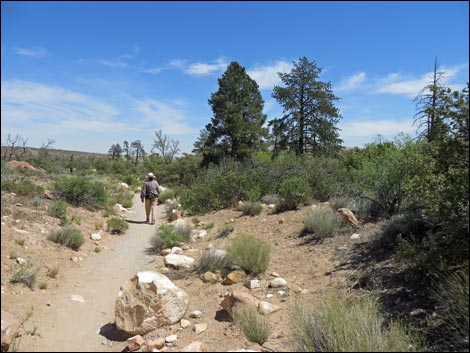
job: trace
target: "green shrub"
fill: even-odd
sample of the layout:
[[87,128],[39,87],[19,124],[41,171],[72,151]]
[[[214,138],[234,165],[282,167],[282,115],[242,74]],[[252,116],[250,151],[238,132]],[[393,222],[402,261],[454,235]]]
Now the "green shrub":
[[232,316],[235,324],[240,327],[244,334],[247,339],[251,342],[257,343],[261,345],[265,343],[269,336],[271,329],[269,318],[265,316],[261,316],[258,312],[257,307],[254,305],[245,304],[235,308],[232,313]]
[[185,242],[187,242],[191,240],[191,236],[193,232],[194,228],[194,225],[185,221],[181,220],[182,221],[177,221],[174,226],[177,232],[182,235],[183,238]]
[[114,215],[114,211],[110,209],[104,209],[103,212],[103,217],[107,217],[106,218]]
[[39,285],[39,289],[43,289],[41,290],[47,289],[48,285],[46,282],[41,282]]
[[270,244],[247,234],[242,234],[233,239],[227,251],[231,254],[234,263],[238,265],[248,272],[255,276],[266,271],[269,263],[271,248]]
[[44,188],[33,183],[30,178],[24,175],[19,174],[5,166],[1,170],[1,190],[5,191],[9,191],[19,195],[38,195],[43,194]]
[[209,230],[213,228],[214,226],[214,222],[213,222],[206,224],[204,227],[205,230]]
[[79,225],[81,224],[81,217],[78,215],[73,215],[70,221],[72,223]]
[[339,196],[337,197],[335,197],[328,200],[330,206],[332,210],[336,211],[340,208],[349,208],[349,202],[348,204],[349,199],[347,197],[343,197]]
[[57,230],[52,231],[48,239],[52,241],[63,245],[69,247],[74,250],[78,250],[85,240],[79,229],[78,229],[71,225],[68,225]]
[[279,189],[280,201],[277,205],[276,210],[277,212],[281,212],[289,210],[295,210],[299,204],[304,203],[311,199],[312,193],[310,186],[303,180],[297,176],[290,177],[284,178],[280,185]]
[[56,278],[59,272],[59,266],[54,266],[56,267],[48,268],[47,272],[47,276],[54,279],[55,278]]
[[101,251],[100,247],[95,247],[94,252],[95,250],[95,254],[96,253],[102,252]]
[[298,303],[293,308],[290,313],[292,333],[296,347],[297,352],[397,352],[418,351],[422,348],[421,340],[416,336],[412,335],[399,323],[391,322],[386,329],[380,310],[378,298],[369,295],[349,300],[341,299],[335,294],[327,294],[322,296],[315,307],[308,309]]
[[174,190],[166,188],[163,192],[161,192],[158,198],[158,203],[161,204],[165,203],[165,201],[170,199],[174,199],[176,195],[176,193]]
[[114,234],[121,234],[125,232],[129,227],[128,223],[122,219],[120,218],[112,218],[107,221],[108,232],[109,231]]
[[38,196],[34,196],[32,202],[33,206],[37,208],[40,207],[44,200],[40,197]]
[[96,223],[95,221],[95,230],[101,230],[103,227],[103,223],[101,221],[97,221]]
[[244,215],[248,215],[253,216],[257,215],[261,213],[262,209],[261,203],[257,202],[245,201],[247,202],[244,202],[241,208],[242,211]]
[[279,196],[275,194],[267,194],[269,195],[264,195],[261,199],[262,202],[268,205],[275,204],[279,203]]
[[38,270],[39,269],[32,269],[32,263],[28,263],[26,264],[20,265],[18,270],[15,272],[10,280],[10,282],[15,283],[23,283],[31,289],[33,289],[34,285],[36,282],[36,277]]
[[208,248],[210,249],[205,250],[201,256],[196,263],[195,268],[197,273],[204,273],[208,271],[213,272],[220,272],[223,276],[227,273],[232,264],[231,258],[228,253],[224,256],[216,251],[217,250],[213,248]]
[[234,228],[233,225],[228,222],[224,222],[224,223],[222,226],[218,231],[216,235],[216,238],[219,238],[226,237],[233,232]]
[[15,243],[21,246],[24,246],[25,243],[25,239],[21,238],[17,238],[19,239],[15,239]]
[[[175,246],[180,246],[185,240],[184,236],[179,232],[178,232],[174,226],[170,225],[162,225],[157,229],[156,236],[152,240],[152,246],[155,251],[159,251],[163,248],[171,248]],[[161,242],[157,239],[160,238]]]
[[99,207],[103,207],[108,196],[103,183],[98,181],[92,182],[81,176],[75,176],[64,179],[60,179],[55,182],[55,190],[56,190],[65,196],[67,202],[75,206],[83,206],[91,209],[95,209]]
[[310,210],[305,214],[304,221],[304,226],[302,231],[302,235],[309,234],[313,234],[314,238],[319,239],[323,239],[327,237],[331,237],[337,234],[341,228],[341,221],[336,213],[330,209],[318,209],[316,210]]

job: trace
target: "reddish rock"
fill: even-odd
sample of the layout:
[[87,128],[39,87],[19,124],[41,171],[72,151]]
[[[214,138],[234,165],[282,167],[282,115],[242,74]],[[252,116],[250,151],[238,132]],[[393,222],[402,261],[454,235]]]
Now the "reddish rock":
[[361,223],[362,222],[358,221],[354,215],[349,209],[345,208],[339,208],[338,211],[342,214],[343,220],[345,223],[349,223],[355,225],[357,225]]
[[14,160],[7,162],[7,166],[12,169],[28,169],[33,171],[37,171],[38,170],[27,162],[23,161],[19,161]]
[[2,352],[7,352],[18,328],[20,323],[18,319],[13,315],[8,312],[1,310],[1,348]]
[[146,342],[144,338],[140,335],[137,335],[127,339],[127,342],[129,351],[134,351],[140,349]]
[[258,307],[259,300],[252,295],[251,294],[238,291],[234,291],[225,297],[219,305],[226,310],[230,315],[234,307],[241,305],[253,305]]

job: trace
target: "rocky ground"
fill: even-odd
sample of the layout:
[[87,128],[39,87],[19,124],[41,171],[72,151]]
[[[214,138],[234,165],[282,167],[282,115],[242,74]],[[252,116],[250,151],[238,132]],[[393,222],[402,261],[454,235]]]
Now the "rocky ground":
[[[138,271],[160,271],[163,267],[163,256],[149,252],[150,241],[159,225],[166,221],[163,205],[158,207],[159,221],[153,226],[141,222],[145,219],[143,207],[136,194],[132,211],[124,215],[130,226],[125,236],[110,234],[105,230],[106,218],[100,213],[69,207],[69,215],[76,214],[81,220],[79,227],[87,241],[77,252],[47,240],[50,231],[58,227],[59,220],[46,215],[47,202],[36,208],[29,199],[2,192],[1,269],[2,310],[7,310],[22,320],[30,311],[32,315],[21,330],[18,351],[124,351],[127,347],[127,337],[114,328],[114,305],[120,286]],[[189,296],[189,305],[184,318],[192,324],[183,330],[180,323],[155,330],[145,335],[146,340],[177,334],[176,342],[162,350],[177,351],[194,341],[202,342],[206,351],[226,351],[232,349],[250,349],[258,351],[292,351],[289,316],[293,302],[314,303],[320,291],[331,289],[348,291],[355,271],[351,266],[343,266],[346,254],[354,244],[360,243],[376,232],[379,226],[373,223],[360,225],[349,229],[343,234],[320,243],[309,242],[307,237],[299,237],[305,209],[277,214],[265,206],[261,214],[253,217],[243,216],[240,211],[228,209],[198,217],[197,230],[208,228],[205,237],[189,244],[183,254],[197,259],[209,243],[223,250],[237,234],[247,233],[270,242],[272,246],[272,255],[267,271],[258,277],[261,287],[251,290],[243,286],[243,282],[230,285],[204,283],[197,274],[185,271],[171,271],[167,274],[179,288],[183,289]],[[279,306],[280,310],[269,315],[272,328],[269,338],[263,346],[248,341],[240,329],[232,324],[219,305],[225,294],[234,291],[251,292],[257,298]],[[31,289],[20,283],[14,284],[9,281],[17,270],[19,257],[31,262],[38,270],[36,285]],[[267,287],[276,275],[286,279],[287,287],[278,289]],[[217,233],[226,221],[235,229],[228,237],[216,238]],[[197,335],[194,331],[195,324],[207,324],[207,330]],[[60,271],[55,279],[46,275],[51,267],[57,267]],[[89,238],[92,233],[99,233],[103,236],[98,242]],[[198,319],[189,316],[196,309],[203,313]],[[349,239],[352,233],[360,233],[360,239]],[[41,283],[47,283],[47,288],[39,289]],[[99,224],[104,225],[100,231],[96,229]]]

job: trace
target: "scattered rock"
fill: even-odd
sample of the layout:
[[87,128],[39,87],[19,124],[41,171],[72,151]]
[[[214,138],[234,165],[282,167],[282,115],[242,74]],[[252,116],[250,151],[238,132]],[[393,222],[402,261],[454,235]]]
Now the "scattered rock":
[[202,317],[203,314],[202,313],[200,310],[196,310],[194,311],[190,314],[191,319],[192,318],[198,318]]
[[264,301],[260,301],[258,305],[258,312],[263,315],[267,315],[280,310],[280,307]]
[[174,254],[181,255],[183,254],[183,249],[179,247],[173,247],[172,249],[171,247],[170,254]]
[[85,301],[85,300],[82,296],[74,294],[72,295],[70,295],[70,300],[75,301],[80,303],[84,303]]
[[7,166],[11,169],[26,169],[34,171],[37,171],[38,169],[34,167],[27,162],[23,161],[19,161],[13,160],[7,163]]
[[269,286],[272,288],[276,288],[285,287],[287,284],[286,280],[280,277],[276,278],[271,281]]
[[130,188],[129,187],[129,185],[123,182],[122,183],[121,181],[120,186],[126,189]]
[[209,271],[201,275],[200,277],[204,283],[214,283],[218,281],[221,275],[213,273]]
[[360,239],[360,234],[355,233],[351,235],[350,238],[351,239]]
[[193,237],[193,241],[196,241],[198,239],[202,239],[207,235],[207,231],[205,230],[199,230],[198,233],[197,231]]
[[190,326],[191,324],[191,322],[189,320],[181,319],[180,324],[183,329],[184,329]]
[[202,323],[200,324],[196,324],[193,329],[196,335],[201,333],[207,330],[208,326],[207,323]]
[[12,314],[2,309],[1,312],[1,348],[2,352],[6,352],[9,348],[20,324],[19,319]]
[[172,335],[166,337],[165,340],[166,343],[172,343],[176,342],[177,338],[177,335],[176,334],[172,334]]
[[266,298],[270,299],[271,298],[273,297],[273,294],[269,293],[267,295],[266,293]]
[[256,279],[254,280],[249,280],[245,281],[244,286],[250,289],[260,288],[261,286],[260,281]]
[[165,344],[165,338],[159,338],[152,340],[148,340],[144,348],[145,351],[151,352],[155,350],[161,349]]
[[246,274],[244,271],[240,270],[236,271],[234,271],[228,274],[227,276],[222,282],[223,285],[230,285],[234,284],[239,283],[245,280],[246,276]]
[[127,339],[128,350],[130,351],[134,351],[139,349],[143,347],[144,344],[146,344],[146,342],[142,336],[141,335],[137,335]]
[[199,341],[195,341],[193,342],[181,349],[181,352],[203,352],[205,351],[203,343]]
[[193,264],[195,260],[193,258],[183,255],[171,254],[167,254],[169,255],[165,256],[164,261],[165,266],[172,268],[176,268],[177,269],[181,267],[185,268],[189,268]]
[[25,258],[17,257],[16,260],[18,264],[22,265],[27,264],[27,260],[23,259]]
[[101,240],[102,236],[98,233],[94,233],[92,234],[91,234],[90,238],[95,241]]
[[234,291],[230,294],[226,295],[220,304],[220,306],[226,310],[231,315],[233,308],[239,305],[244,305],[248,304],[255,305],[257,308],[259,300],[250,294],[238,291]]
[[273,277],[280,277],[280,275],[276,272],[271,272],[271,274],[269,274]]

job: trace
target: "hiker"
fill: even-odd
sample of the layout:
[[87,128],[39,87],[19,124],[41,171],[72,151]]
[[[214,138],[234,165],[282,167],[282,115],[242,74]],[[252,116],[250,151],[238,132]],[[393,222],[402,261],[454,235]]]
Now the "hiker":
[[[147,176],[148,180],[144,182],[141,191],[141,200],[143,203],[145,198],[146,223],[155,224],[156,215],[155,217],[157,201],[159,196],[159,184],[155,179],[155,175],[152,173],[148,173]],[[151,214],[151,220],[150,216]]]

